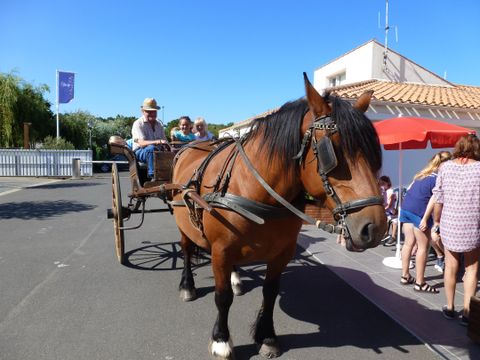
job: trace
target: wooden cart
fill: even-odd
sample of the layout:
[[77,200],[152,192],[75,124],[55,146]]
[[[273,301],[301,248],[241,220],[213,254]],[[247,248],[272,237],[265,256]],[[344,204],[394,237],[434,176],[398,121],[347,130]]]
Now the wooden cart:
[[[117,136],[112,136],[109,141],[109,148],[112,155],[119,154],[123,155],[128,159],[131,184],[131,190],[128,195],[129,201],[125,207],[122,203],[121,187],[120,185],[118,169],[115,163],[112,164],[112,208],[107,210],[107,217],[113,220],[115,244],[116,253],[118,260],[121,264],[125,264],[126,260],[125,251],[125,230],[137,229],[142,226],[145,213],[168,212],[173,213],[172,208],[167,201],[168,196],[172,190],[181,188],[181,186],[168,183],[171,178],[173,160],[175,153],[168,148],[163,151],[155,152],[155,174],[152,180],[147,179],[147,171],[146,164],[141,164],[137,161],[133,152],[127,144],[125,140]],[[156,197],[162,199],[167,207],[156,209],[145,209],[146,200],[152,197]],[[130,219],[133,214],[142,214],[138,224],[131,226],[124,226],[124,222]]]

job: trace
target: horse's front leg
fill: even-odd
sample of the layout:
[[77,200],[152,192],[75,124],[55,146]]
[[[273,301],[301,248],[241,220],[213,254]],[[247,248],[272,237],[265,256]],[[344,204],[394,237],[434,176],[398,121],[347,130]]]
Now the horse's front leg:
[[209,347],[210,354],[217,359],[234,359],[233,348],[233,343],[231,340],[228,327],[228,316],[230,307],[233,301],[233,293],[230,280],[232,269],[232,265],[227,265],[225,260],[223,257],[215,256],[212,250],[212,265],[215,281],[215,302],[218,312],[217,318],[212,331],[212,338]]
[[179,285],[180,299],[186,302],[191,301],[196,299],[196,292],[195,285],[191,268],[191,261],[192,257],[195,247],[194,243],[184,234],[182,232],[181,240],[180,244],[184,255],[184,267],[182,273],[181,280]]
[[231,275],[231,284],[234,295],[239,296],[243,295],[243,288],[242,283],[237,266],[234,266]]
[[262,306],[258,313],[253,329],[253,337],[255,342],[260,345],[259,354],[263,357],[268,359],[277,357],[281,355],[281,351],[274,328],[273,317],[273,313],[276,300],[279,293],[280,279],[281,274],[292,257],[291,252],[287,251],[284,256],[278,258],[274,261],[267,264],[267,271],[262,291],[263,295],[263,301]]
[[255,342],[260,345],[259,354],[266,358],[272,358],[277,357],[281,354],[274,328],[273,319],[273,313],[275,302],[279,292],[279,278],[269,282],[265,281],[263,287],[263,303],[261,308],[258,313],[253,329],[253,337]]

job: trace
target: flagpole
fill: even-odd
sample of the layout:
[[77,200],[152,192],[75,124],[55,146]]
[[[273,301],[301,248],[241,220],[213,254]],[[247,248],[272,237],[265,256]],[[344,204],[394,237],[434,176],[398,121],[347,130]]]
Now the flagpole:
[[57,68],[56,73],[56,136],[58,140],[60,136],[59,131],[59,72]]

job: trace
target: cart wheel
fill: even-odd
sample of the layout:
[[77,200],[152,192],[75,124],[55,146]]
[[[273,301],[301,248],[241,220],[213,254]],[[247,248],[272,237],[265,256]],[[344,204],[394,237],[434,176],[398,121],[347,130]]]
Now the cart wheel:
[[112,165],[112,205],[114,224],[115,249],[118,260],[121,264],[125,264],[125,242],[123,226],[122,205],[121,191],[117,166],[114,162]]

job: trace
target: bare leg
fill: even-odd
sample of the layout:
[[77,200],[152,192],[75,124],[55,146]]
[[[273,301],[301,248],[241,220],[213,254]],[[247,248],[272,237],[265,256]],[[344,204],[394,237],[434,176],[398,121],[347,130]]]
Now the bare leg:
[[478,277],[478,262],[480,254],[480,249],[476,249],[471,251],[464,254],[465,266],[464,289],[464,314],[467,318],[469,316],[470,306],[470,298],[476,294],[477,285]]
[[393,219],[392,222],[392,230],[391,232],[392,238],[396,240],[397,238],[397,226],[398,222],[397,222],[398,220],[397,219]]
[[430,244],[433,248],[436,254],[437,258],[445,256],[444,255],[444,251],[443,244],[440,239],[440,241],[436,242],[434,241],[430,241]]
[[417,245],[416,260],[416,282],[421,285],[425,282],[424,279],[427,256],[429,239],[429,230],[427,230],[428,235],[417,228],[414,228],[414,234],[416,241]]
[[403,230],[405,237],[405,241],[401,251],[402,271],[402,277],[407,280],[410,276],[409,269],[410,262],[410,258],[413,247],[416,243],[414,232],[414,228],[413,224],[409,223],[403,223]]
[[460,254],[458,253],[452,252],[445,248],[445,265],[444,278],[445,292],[447,303],[447,308],[450,310],[454,309],[454,302],[456,283],[456,276],[458,271]]
[[442,242],[440,238],[438,241],[433,241],[430,235],[430,243],[435,252],[436,256],[436,263],[434,267],[436,270],[442,273],[444,272],[445,264],[445,259],[443,243]]

